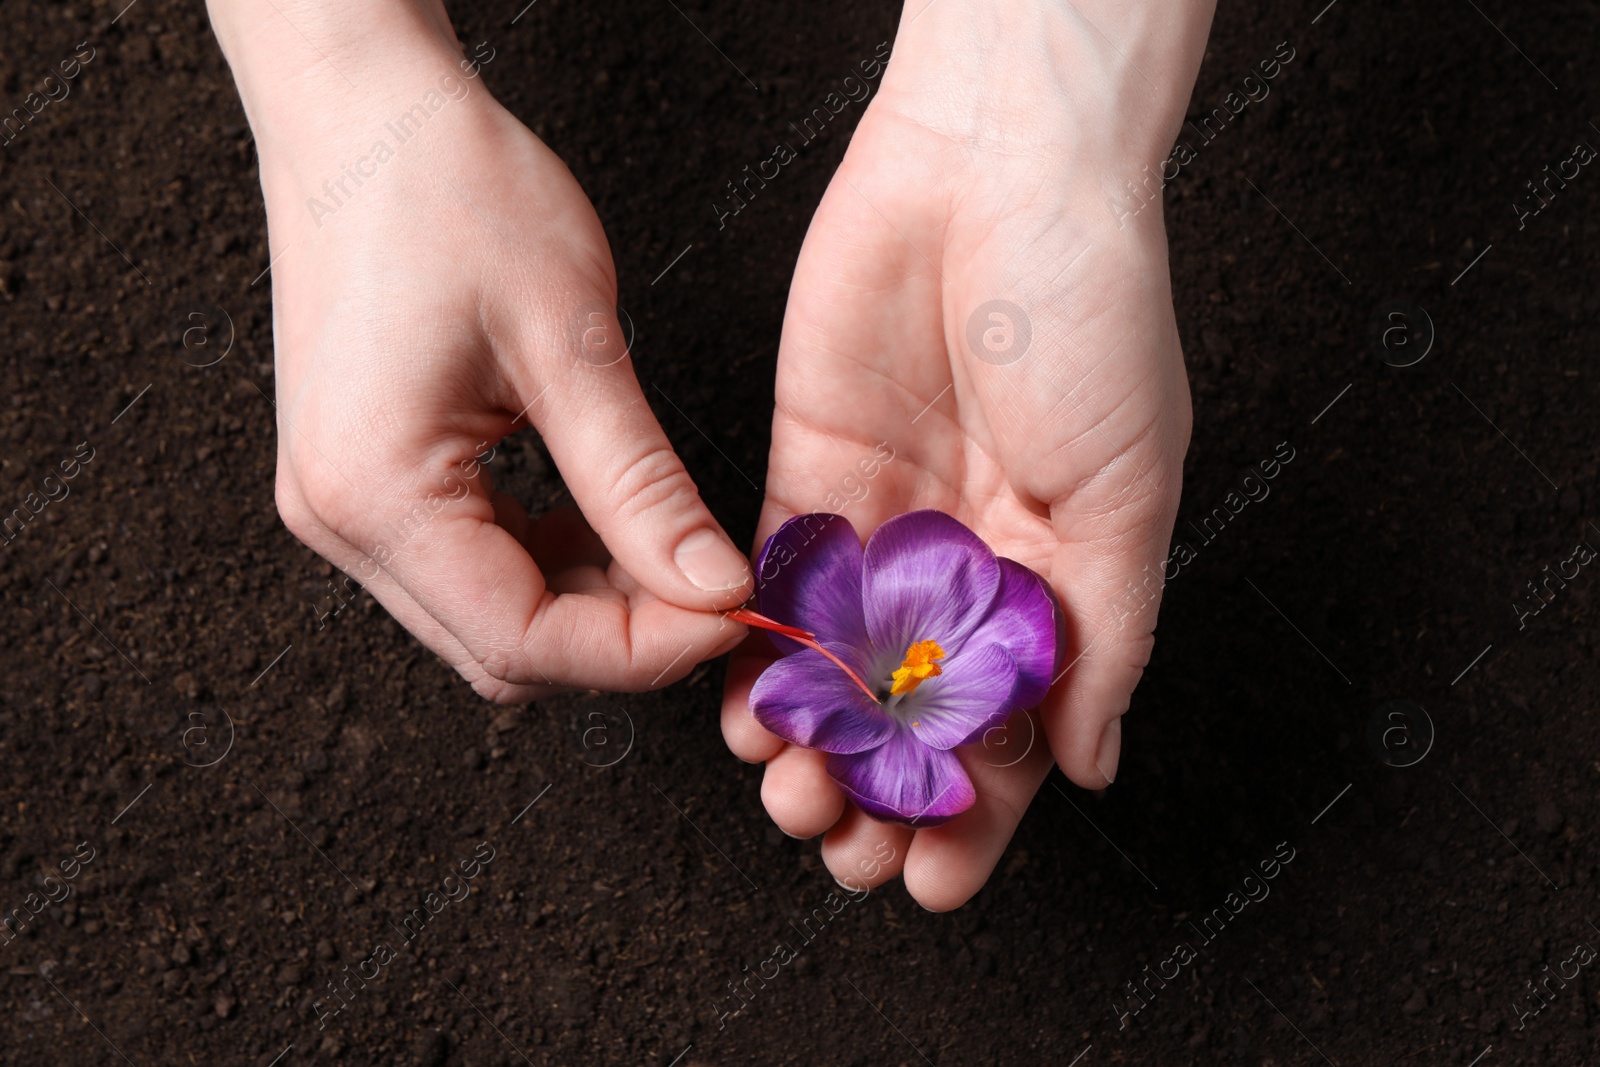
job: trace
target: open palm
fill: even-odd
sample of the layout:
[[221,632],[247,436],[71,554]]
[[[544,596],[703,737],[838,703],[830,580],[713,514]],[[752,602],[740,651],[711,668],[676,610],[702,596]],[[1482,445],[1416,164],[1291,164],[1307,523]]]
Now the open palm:
[[760,727],[748,712],[748,690],[772,655],[761,638],[752,638],[731,667],[722,725],[729,745],[742,759],[767,761],[762,797],[776,824],[795,837],[827,832],[823,854],[833,874],[851,885],[874,884],[901,872],[915,899],[935,911],[959,906],[983,885],[1054,759],[1077,784],[1098,789],[1112,780],[1120,747],[1120,719],[1152,648],[1155,609],[1129,590],[1145,584],[1157,596],[1190,428],[1188,395],[1171,304],[1165,242],[1159,208],[1121,227],[1107,203],[1092,136],[1075,124],[1025,112],[976,118],[959,90],[938,95],[909,91],[891,66],[814,218],[797,265],[783,329],[767,489],[756,546],[793,514],[841,510],[863,538],[889,517],[924,507],[949,512],[973,529],[998,553],[1031,567],[1051,584],[1065,613],[1067,641],[1060,674],[1041,708],[959,753],[979,795],[973,808],[944,825],[918,829],[875,822],[851,805],[825,772],[823,753],[788,745]]

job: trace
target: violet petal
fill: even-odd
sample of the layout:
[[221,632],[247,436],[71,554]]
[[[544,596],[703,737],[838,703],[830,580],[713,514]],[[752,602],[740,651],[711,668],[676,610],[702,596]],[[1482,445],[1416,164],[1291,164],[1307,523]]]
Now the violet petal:
[[942,673],[921,683],[916,690],[902,698],[900,716],[922,743],[944,751],[973,741],[989,728],[1003,722],[1019,706],[1012,701],[1019,677],[1018,665],[1006,648],[997,644],[977,647],[969,640],[961,653],[944,660]]
[[[772,663],[758,678],[751,690],[749,705],[753,715],[765,729],[790,743],[831,753],[851,754],[872,750],[889,739],[896,729],[894,721],[836,665],[814,650],[806,649]],[[823,645],[862,674],[859,652],[841,643],[827,642]]]
[[938,511],[923,510],[891,518],[872,533],[864,553],[863,593],[867,631],[876,649],[902,654],[914,641],[936,640],[948,655],[954,655],[989,611],[1000,584],[1000,566],[994,554],[980,538],[955,519]]
[[[770,619],[812,632],[820,643],[839,642],[861,650],[867,647],[862,598],[863,547],[849,520],[834,514],[805,514],[788,519],[767,541],[758,559],[756,574],[759,611]],[[769,639],[781,653],[797,653],[805,647],[792,639],[769,631]]]
[[901,727],[880,747],[862,753],[829,755],[826,762],[827,772],[865,813],[876,819],[899,822],[920,827],[940,824],[968,809],[977,798],[970,780],[955,753],[928,747],[907,728]]
[[1065,631],[1064,618],[1048,585],[1032,570],[1014,560],[1000,557],[1002,580],[989,615],[967,639],[970,646],[1001,644],[1010,654],[1018,667],[1017,688],[1012,695],[1012,709],[1034,708],[1043,699],[1054,679],[1062,653]]

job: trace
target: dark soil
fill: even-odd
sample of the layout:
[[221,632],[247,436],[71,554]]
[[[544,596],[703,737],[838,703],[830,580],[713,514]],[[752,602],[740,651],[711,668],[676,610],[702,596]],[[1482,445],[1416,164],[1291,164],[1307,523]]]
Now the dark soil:
[[[84,40],[95,50],[71,89],[0,151],[3,514],[67,465],[76,475],[0,552],[4,685],[0,735],[0,910],[31,918],[15,941],[0,932],[0,1062],[22,1064],[736,1064],[1418,1064],[1593,1064],[1600,985],[1577,943],[1598,945],[1596,566],[1529,594],[1584,542],[1597,547],[1597,172],[1587,166],[1518,229],[1522,184],[1599,138],[1593,60],[1599,16],[1591,5],[1451,4],[1397,11],[1361,4],[1224,4],[1191,111],[1203,116],[1284,40],[1297,52],[1270,91],[1202,149],[1167,191],[1175,288],[1197,414],[1178,535],[1197,553],[1169,586],[1155,659],[1127,720],[1122,774],[1102,797],[1051,777],[986,891],[954,915],[926,914],[895,884],[842,908],[808,945],[793,927],[835,891],[816,849],[773,830],[759,803],[760,771],[727,755],[717,725],[720,665],[648,697],[575,696],[510,710],[485,704],[364,596],[332,617],[331,569],[287,534],[275,514],[270,314],[265,233],[249,131],[199,4],[117,2],[7,5],[0,83],[9,110]],[[712,207],[725,183],[894,31],[895,11],[873,4],[542,0],[512,27],[517,3],[455,11],[463,40],[493,44],[492,88],[568,161],[608,224],[651,400],[716,511],[739,537],[751,535],[766,452],[774,357],[790,269],[854,111],[721,233]],[[1392,300],[1425,307],[1438,335],[1420,364],[1387,366],[1368,341],[1369,321]],[[535,506],[561,494],[535,444],[510,443],[495,478]],[[1208,543],[1200,522],[1285,441],[1295,458]],[[718,1010],[782,940],[801,954],[719,1030]],[[398,952],[335,1016],[318,1021],[313,1003],[383,945]],[[410,941],[398,929],[464,862],[477,876]],[[222,340],[235,334],[228,358],[204,368],[181,334],[198,323]],[[1275,855],[1293,855],[1269,883],[1244,878]]]

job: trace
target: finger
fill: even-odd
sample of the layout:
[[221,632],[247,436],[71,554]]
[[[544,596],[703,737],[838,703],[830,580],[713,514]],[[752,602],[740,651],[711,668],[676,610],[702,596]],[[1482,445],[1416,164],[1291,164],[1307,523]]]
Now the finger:
[[1188,435],[1187,394],[1159,399],[1156,408],[1172,413],[1150,435],[1067,492],[1037,497],[1050,501],[1050,523],[1058,545],[1049,564],[1050,581],[1065,613],[1067,644],[1063,666],[1040,709],[1055,759],[1069,779],[1086,788],[1103,788],[1115,780],[1120,762],[1123,716],[1152,653],[1158,612],[1169,564],[1168,552],[1179,499],[1182,458]]
[[1068,777],[1087,788],[1102,788],[1115,779],[1120,759],[1121,717],[1149,659],[1191,424],[1191,412],[1164,253],[1100,244],[1070,252],[1074,266],[1047,284],[1028,272],[1026,255],[1012,263],[1007,242],[994,241],[988,260],[967,262],[962,273],[974,304],[1008,277],[1023,297],[1031,344],[1010,363],[993,364],[971,352],[966,364],[1011,488],[1030,509],[1047,508],[1054,548],[1045,570],[1066,615],[1067,647],[1058,680],[1041,708],[1055,757]]
[[912,829],[898,824],[878,822],[865,815],[854,804],[847,804],[843,816],[824,838],[821,851],[824,862],[835,879],[848,889],[873,888],[893,878],[901,872],[913,835]]
[[[527,536],[520,538],[537,564],[547,572],[573,566],[586,565],[605,570],[611,562],[611,556],[604,543],[577,508],[566,506],[549,510],[530,525]],[[496,493],[496,520],[510,528],[500,517],[500,494]],[[512,500],[513,505],[520,511],[521,505]]]
[[910,846],[903,873],[907,890],[924,908],[938,912],[952,910],[967,902],[988,880],[1029,805],[1052,766],[1050,750],[1028,713],[1017,713],[1007,731],[1037,739],[1023,755],[1005,751],[1002,762],[996,762],[995,746],[971,745],[957,751],[973,783],[977,798],[972,807],[950,822],[918,831]]
[[[455,637],[415,601],[394,578],[384,571],[375,561],[320,522],[299,502],[298,494],[279,492],[280,508],[287,526],[297,537],[347,575],[346,591],[352,597],[364,589],[418,640],[461,674],[481,697],[501,703],[524,703],[561,690],[560,686],[513,684],[488,675]],[[343,611],[343,603],[318,616],[319,628],[325,625],[327,616]]]
[[581,593],[556,594],[519,540],[494,521],[494,507],[476,492],[450,504],[411,536],[402,550],[387,558],[372,552],[378,562],[420,606],[459,641],[471,659],[490,677],[515,685],[551,684],[630,691],[653,688],[684,677],[698,662],[726,650],[740,639],[743,629],[714,613],[690,611],[659,600],[632,608],[619,597]]
[[681,607],[708,610],[733,608],[747,599],[753,586],[749,564],[710,513],[643,396],[628,358],[616,364],[599,368],[580,359],[549,383],[550,398],[535,411],[535,422],[572,495],[616,560],[654,595]]
[[603,544],[576,508],[558,508],[531,522],[520,503],[505,494],[497,492],[493,494],[496,523],[511,532],[530,554],[545,577],[549,591],[559,594],[587,592],[627,602],[627,591],[614,588],[607,570],[610,560]]
[[721,725],[726,744],[735,756],[749,763],[763,762],[776,756],[786,743],[757,723],[749,708],[750,691],[759,676],[772,661],[770,653],[764,656],[741,649],[732,656],[727,670],[721,716]]
[[451,633],[418,604],[398,583],[380,569],[374,579],[365,587],[391,616],[467,681],[479,696],[496,703],[522,704],[573,688],[557,684],[517,684],[490,675]]
[[613,587],[605,571],[591,566],[583,566],[554,571],[547,576],[547,588],[556,595],[580,594],[612,598],[625,604],[627,597]]
[[789,836],[804,839],[823,833],[835,825],[843,814],[845,799],[843,793],[827,774],[825,767],[826,754],[789,744],[767,762],[762,785],[762,801],[774,823]]
[[1171,529],[1171,519],[1156,518],[1145,524],[1136,542],[1073,544],[1063,546],[1052,565],[1052,574],[1070,577],[1052,582],[1067,618],[1068,643],[1063,668],[1041,708],[1055,759],[1069,779],[1086,788],[1104,788],[1115,780],[1121,759],[1122,719],[1153,650],[1155,622],[1163,587],[1164,555],[1151,531],[1158,530],[1163,540]]

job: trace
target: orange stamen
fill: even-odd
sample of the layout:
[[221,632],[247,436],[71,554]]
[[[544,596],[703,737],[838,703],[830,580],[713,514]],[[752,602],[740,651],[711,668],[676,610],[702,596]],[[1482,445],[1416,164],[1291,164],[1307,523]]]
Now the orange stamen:
[[908,649],[901,667],[893,672],[892,695],[909,694],[928,678],[942,674],[942,670],[936,661],[945,657],[945,652],[937,642],[930,640],[914,642]]

